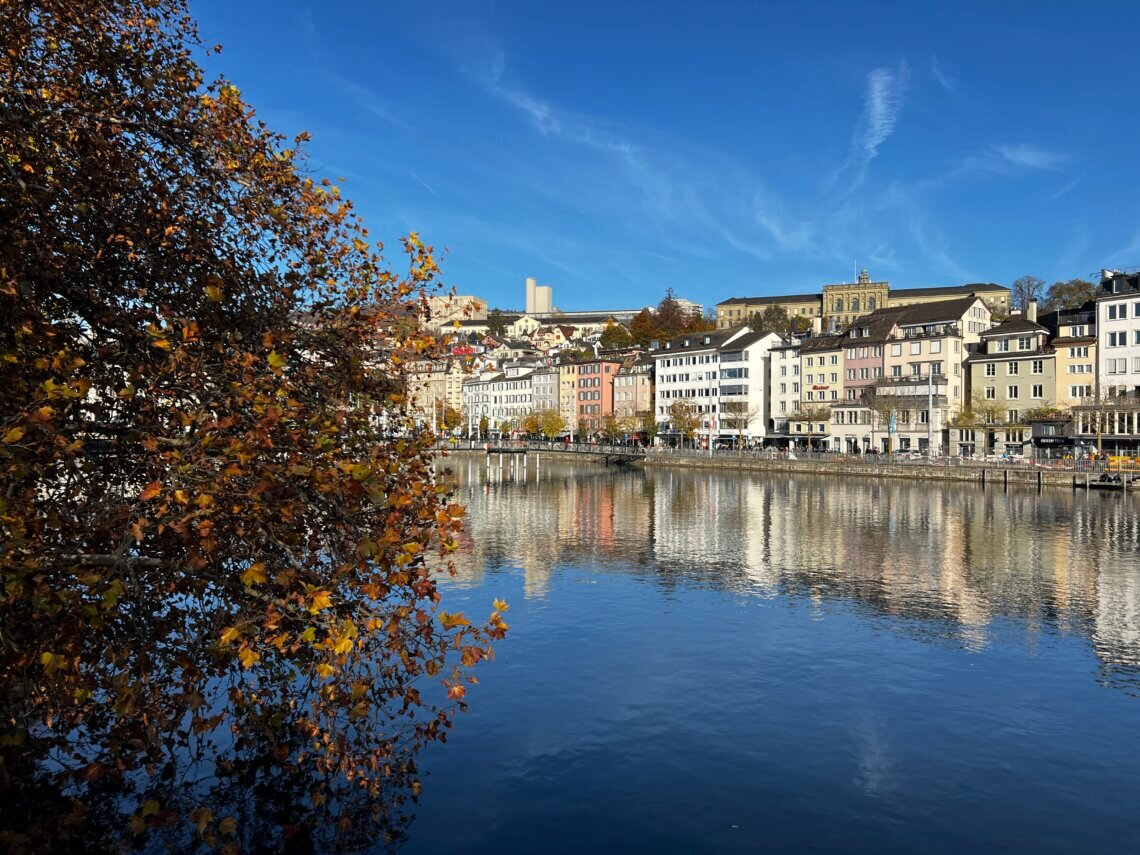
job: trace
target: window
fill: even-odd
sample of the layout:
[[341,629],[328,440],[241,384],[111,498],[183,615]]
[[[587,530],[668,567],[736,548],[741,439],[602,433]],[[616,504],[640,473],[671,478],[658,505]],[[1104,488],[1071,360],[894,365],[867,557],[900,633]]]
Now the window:
[[984,373],[986,377],[996,377],[996,363],[985,363],[985,369]]
[[984,396],[986,400],[996,400],[996,388],[993,386],[986,386]]
[[1007,376],[1015,376],[1019,374],[1019,363],[1012,361],[1007,364]]
[[859,368],[859,379],[869,379],[869,368]]
[[901,366],[897,365],[893,365],[895,366],[891,366],[891,377],[901,377]]
[[855,369],[846,369],[846,380],[852,380],[856,379],[855,374]]
[[1033,349],[1033,338],[1030,336],[1024,336],[1018,338],[1018,349],[1025,351]]
[[1000,352],[1009,352],[1009,339],[1001,339],[996,342],[995,351]]
[[859,311],[860,307],[860,300],[856,297],[852,298],[851,305],[851,311],[855,312]]
[[1134,345],[1140,345],[1140,329],[1138,329],[1133,331],[1134,337]]
[[1091,386],[1078,386],[1069,386],[1069,396],[1072,398],[1086,398],[1091,396]]
[[832,355],[830,358],[829,364],[834,366],[838,364],[838,355]]
[[941,340],[935,340],[930,343],[930,354],[936,354],[941,353],[942,348],[942,344]]
[[1035,399],[1042,399],[1044,396],[1043,392],[1044,388],[1042,384],[1034,384],[1031,388],[1031,397]]
[[1081,347],[1073,347],[1069,349],[1071,358],[1088,358],[1089,354],[1089,349],[1086,345]]
[[837,373],[831,373],[830,377],[830,381],[833,385],[834,384],[838,382],[838,377]]
[[1031,373],[1037,375],[1043,374],[1043,360],[1033,360],[1031,364]]
[[902,356],[902,344],[891,344],[891,356]]
[[1007,400],[1014,400],[1018,399],[1019,395],[1019,386],[1012,385],[1007,387]]
[[1114,320],[1118,318],[1117,311],[1117,304],[1110,304],[1107,308],[1107,319]]
[[910,349],[910,355],[919,355],[922,351],[921,342],[917,341],[911,342]]
[[928,424],[930,420],[929,417],[929,411],[925,410],[923,411],[919,411],[918,415],[919,419],[918,420],[920,424]]
[[912,376],[918,377],[921,376],[921,363],[912,363],[911,366]]
[[1008,411],[1008,419],[1009,423],[1014,424],[1020,421],[1020,414],[1018,410],[1014,409]]

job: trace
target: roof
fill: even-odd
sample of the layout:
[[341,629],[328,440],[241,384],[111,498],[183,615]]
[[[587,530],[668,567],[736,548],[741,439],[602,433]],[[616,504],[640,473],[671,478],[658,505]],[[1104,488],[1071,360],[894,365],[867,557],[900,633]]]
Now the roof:
[[[958,322],[974,304],[978,297],[972,295],[955,299],[902,307],[903,312],[898,321],[899,326],[914,326],[941,323]],[[890,308],[880,311],[891,312]]]
[[1135,296],[1140,290],[1140,273],[1124,273],[1113,271],[1107,271],[1097,291],[1097,299],[1105,299],[1126,295]]
[[846,347],[846,336],[839,334],[826,334],[815,336],[805,339],[801,344],[801,352],[829,350],[838,350]]
[[939,286],[903,289],[893,289],[890,293],[891,298],[900,298],[930,296],[950,295],[957,294],[967,295],[981,291],[999,291],[1010,292],[1010,288],[994,283],[974,283],[955,286]]
[[981,338],[991,338],[1024,333],[1047,333],[1049,328],[1020,316],[1010,318],[980,334]]
[[758,297],[735,297],[719,302],[716,306],[739,305],[746,304],[773,305],[790,302],[810,302],[817,303],[822,301],[822,294],[795,294],[791,295],[774,295]]
[[[722,346],[725,341],[738,333],[740,328],[727,330],[691,333],[678,336],[665,342],[655,353],[659,355],[717,349]],[[707,338],[709,343],[704,343]]]
[[[891,331],[898,325],[900,318],[907,312],[907,307],[894,307],[876,311],[875,313],[857,318],[849,324],[846,330],[847,338],[853,342],[857,341],[860,345],[868,343],[881,343],[889,340]],[[862,329],[870,326],[870,334],[866,336],[851,336],[850,331],[857,329]]]
[[1055,346],[1060,345],[1077,345],[1092,344],[1097,341],[1096,336],[1066,336],[1062,337],[1057,337],[1051,340],[1050,344]]
[[751,331],[729,342],[725,343],[720,349],[729,350],[742,350],[766,338],[774,333],[770,331]]

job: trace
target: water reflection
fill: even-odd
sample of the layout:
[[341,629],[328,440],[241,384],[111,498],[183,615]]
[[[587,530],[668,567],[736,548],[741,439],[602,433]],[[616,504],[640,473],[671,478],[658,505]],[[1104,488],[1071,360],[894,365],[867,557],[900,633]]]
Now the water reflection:
[[525,482],[483,469],[476,459],[449,459],[459,497],[471,509],[459,584],[481,584],[488,569],[514,565],[524,571],[526,599],[546,598],[558,567],[570,563],[637,575],[662,588],[708,586],[754,596],[810,602],[823,616],[828,603],[838,601],[857,608],[889,630],[932,642],[979,650],[990,644],[996,625],[1019,632],[1030,652],[1043,633],[1086,638],[1102,663],[1101,678],[1110,685],[1140,694],[1140,527],[1133,495],[980,489],[972,485],[780,476],[663,469],[616,471],[596,466],[545,466],[537,478],[532,468]]

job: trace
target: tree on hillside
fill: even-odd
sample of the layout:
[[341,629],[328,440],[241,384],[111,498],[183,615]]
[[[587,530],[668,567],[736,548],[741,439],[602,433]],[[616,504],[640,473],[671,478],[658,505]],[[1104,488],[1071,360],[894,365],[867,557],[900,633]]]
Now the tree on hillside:
[[1011,285],[1011,305],[1025,311],[1031,299],[1040,299],[1045,283],[1043,279],[1030,275],[1025,275],[1015,280]]
[[699,317],[694,318],[692,314],[683,310],[675,295],[674,291],[670,287],[658,305],[655,314],[656,327],[663,338],[671,338],[689,330],[700,321]]
[[790,328],[791,322],[785,307],[772,305],[767,307],[761,312],[754,312],[749,319],[748,324],[754,331],[764,333],[774,332],[779,333],[786,333]]
[[650,309],[646,308],[637,314],[630,322],[629,330],[635,343],[643,347],[648,347],[653,340],[662,338],[655,315]]
[[406,365],[440,355],[417,321],[439,274],[431,248],[413,233],[403,241],[409,272],[395,274],[335,183],[314,177],[302,152],[305,134],[289,141],[259,124],[235,87],[224,80],[207,86],[193,56],[201,50],[183,0],[27,0],[0,5],[0,318],[0,715],[0,841],[15,850],[334,849],[399,837],[407,803],[419,793],[414,751],[444,735],[467,692],[466,673],[506,631],[499,603],[482,627],[441,609],[436,573],[447,568],[463,511],[435,481],[428,434],[416,436],[408,409]]
[[796,315],[792,318],[789,326],[791,331],[798,334],[808,333],[812,326],[811,321],[808,317]]
[[634,342],[634,338],[626,327],[611,320],[610,320],[600,336],[600,343],[603,348],[608,349],[617,349],[631,346]]
[[490,311],[486,320],[488,334],[497,338],[505,336],[508,325],[508,319],[500,309],[496,308]]
[[1077,278],[1063,282],[1059,281],[1050,286],[1046,294],[1044,307],[1046,311],[1055,311],[1063,309],[1075,309],[1095,299],[1097,287],[1094,283]]

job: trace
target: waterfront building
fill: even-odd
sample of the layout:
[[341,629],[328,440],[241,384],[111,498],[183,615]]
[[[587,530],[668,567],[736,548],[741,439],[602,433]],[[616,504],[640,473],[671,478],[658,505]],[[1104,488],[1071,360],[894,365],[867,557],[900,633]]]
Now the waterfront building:
[[727,329],[747,323],[753,314],[772,306],[783,308],[790,318],[822,319],[825,329],[833,319],[839,327],[845,327],[861,317],[886,308],[899,308],[960,299],[969,296],[981,297],[993,316],[1006,317],[1010,308],[1010,288],[992,283],[979,283],[954,286],[929,287],[892,290],[887,281],[873,282],[867,271],[863,269],[855,282],[823,285],[819,294],[778,295],[761,297],[734,297],[717,304],[717,329]]
[[633,417],[653,410],[653,358],[645,354],[628,357],[624,360],[615,377],[614,386],[614,415],[620,419]]
[[533,362],[521,361],[504,366],[501,372],[488,373],[484,376],[464,383],[462,388],[463,400],[463,412],[466,417],[469,434],[474,432],[482,418],[486,417],[491,430],[518,430],[523,419],[534,409],[532,375],[537,366]]
[[1098,373],[1102,396],[1111,398],[1127,395],[1140,396],[1140,273],[1126,274],[1105,270],[1096,298],[1098,349]]
[[745,326],[734,330],[686,334],[667,341],[651,353],[655,365],[654,407],[660,434],[677,440],[677,426],[671,422],[671,407],[678,402],[684,403],[698,419],[704,440],[717,436],[749,443],[762,439],[766,433],[770,411],[768,389],[771,349],[782,342],[776,333],[755,333]]
[[1055,313],[1054,327],[1057,335],[1049,342],[1055,352],[1056,374],[1056,401],[1059,406],[1070,407],[1085,403],[1093,397],[1096,386],[1096,371],[1098,346],[1096,316],[1097,308],[1095,301],[1075,309],[1061,310]]
[[559,377],[559,412],[564,422],[565,428],[576,435],[578,428],[577,422],[578,418],[577,390],[578,376],[576,364],[569,360],[557,362]]
[[981,347],[969,357],[967,364],[971,391],[970,407],[974,416],[969,425],[961,425],[956,436],[951,436],[951,452],[964,456],[975,454],[1022,454],[1031,438],[1030,416],[1039,414],[1047,407],[1056,404],[1057,369],[1055,349],[1048,344],[1050,330],[1038,321],[1036,300],[1031,300],[1024,314],[1012,317],[982,334]]
[[616,375],[622,364],[619,360],[605,359],[598,359],[576,363],[577,379],[577,419],[579,428],[584,432],[596,432],[604,426],[605,420],[614,415],[614,383]]
[[463,383],[471,378],[472,360],[466,357],[455,357],[450,359],[416,361],[410,365],[407,377],[408,411],[419,423],[426,425],[438,425],[442,420],[444,410],[447,406],[457,412],[463,412]]
[[790,432],[790,417],[800,409],[800,337],[789,336],[776,343],[770,350],[769,389],[769,410],[766,440],[774,445],[782,446],[793,441]]
[[[815,450],[829,450],[833,448],[830,438],[831,407],[841,401],[844,370],[844,336],[833,334],[823,335],[817,334],[802,340],[800,347],[800,375],[802,379],[801,394],[797,409],[790,421],[790,433],[801,440],[809,448]],[[815,323],[818,329],[818,319]]]
[[553,410],[558,411],[560,406],[559,383],[559,370],[557,366],[545,366],[536,369],[531,373],[533,392],[533,406],[535,411]]

